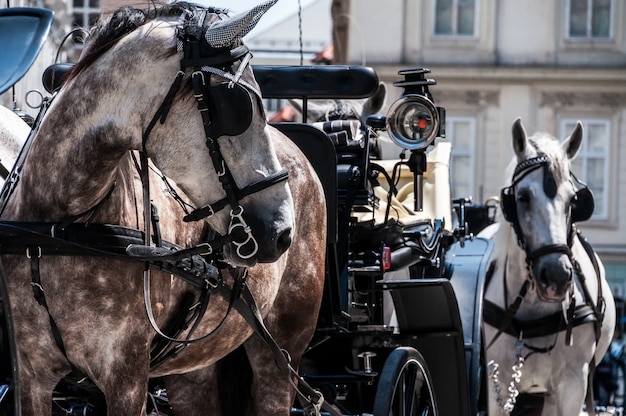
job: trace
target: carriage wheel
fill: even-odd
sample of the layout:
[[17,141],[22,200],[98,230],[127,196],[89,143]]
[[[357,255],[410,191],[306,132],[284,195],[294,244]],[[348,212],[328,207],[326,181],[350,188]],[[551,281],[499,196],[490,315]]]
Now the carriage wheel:
[[388,357],[384,365],[378,382],[373,411],[374,416],[412,416],[423,415],[434,416],[438,415],[432,382],[425,360],[418,351],[410,347],[398,347]]

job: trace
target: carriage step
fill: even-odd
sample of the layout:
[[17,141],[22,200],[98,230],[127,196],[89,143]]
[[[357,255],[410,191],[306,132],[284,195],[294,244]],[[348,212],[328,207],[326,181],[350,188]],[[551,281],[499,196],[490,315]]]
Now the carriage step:
[[[462,334],[462,327],[459,314],[457,301],[450,280],[443,278],[424,278],[420,279],[398,280],[383,280],[375,282],[378,287],[391,292],[397,316],[400,333],[431,333],[452,332]],[[426,315],[430,319],[420,319]]]

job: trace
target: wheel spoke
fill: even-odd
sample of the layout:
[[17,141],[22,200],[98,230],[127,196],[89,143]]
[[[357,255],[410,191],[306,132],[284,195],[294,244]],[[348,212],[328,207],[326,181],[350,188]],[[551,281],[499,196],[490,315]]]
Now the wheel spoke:
[[414,415],[414,409],[416,406],[416,404],[419,400],[417,396],[416,385],[417,366],[413,364],[409,365],[411,366],[407,366],[407,370],[404,374],[404,379],[403,383],[406,391],[405,395],[404,408],[405,410],[404,415]]
[[397,404],[397,410],[398,416],[406,416],[406,411],[405,404],[407,393],[410,395],[410,392],[406,392],[406,373],[402,372],[398,381],[397,396],[395,400]]

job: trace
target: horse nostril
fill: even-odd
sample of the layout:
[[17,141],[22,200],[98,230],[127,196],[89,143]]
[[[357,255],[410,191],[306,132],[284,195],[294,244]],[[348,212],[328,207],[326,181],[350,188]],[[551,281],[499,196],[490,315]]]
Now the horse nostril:
[[291,232],[291,228],[288,228],[282,232],[278,237],[276,242],[276,246],[277,250],[281,253],[285,252],[290,246],[292,241]]

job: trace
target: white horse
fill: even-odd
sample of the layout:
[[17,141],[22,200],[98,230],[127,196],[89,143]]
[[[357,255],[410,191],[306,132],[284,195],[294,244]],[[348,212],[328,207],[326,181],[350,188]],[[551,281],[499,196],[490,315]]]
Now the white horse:
[[501,197],[502,215],[512,224],[501,223],[493,235],[494,247],[488,271],[484,300],[483,332],[485,344],[485,358],[488,365],[488,391],[489,415],[516,413],[523,407],[533,409],[533,414],[570,416],[580,414],[589,384],[588,376],[607,350],[615,325],[614,301],[600,260],[577,230],[575,222],[587,220],[593,210],[593,196],[570,172],[570,161],[577,154],[583,139],[582,123],[578,123],[569,137],[561,143],[547,134],[537,134],[528,138],[519,118],[513,124],[514,169],[510,186],[503,189]]

